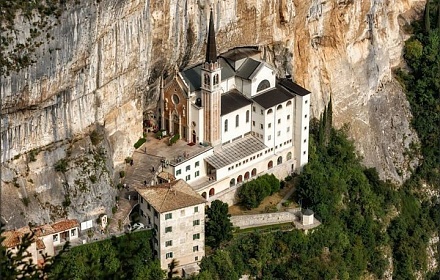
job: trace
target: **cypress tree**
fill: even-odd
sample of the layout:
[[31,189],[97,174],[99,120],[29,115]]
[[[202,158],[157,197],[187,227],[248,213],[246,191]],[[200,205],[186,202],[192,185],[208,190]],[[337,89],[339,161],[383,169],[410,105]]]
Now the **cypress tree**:
[[437,28],[440,33],[440,1],[438,1],[437,12]]
[[425,30],[426,33],[430,33],[430,15],[429,17],[430,11],[430,0],[427,0],[425,8],[424,18]]

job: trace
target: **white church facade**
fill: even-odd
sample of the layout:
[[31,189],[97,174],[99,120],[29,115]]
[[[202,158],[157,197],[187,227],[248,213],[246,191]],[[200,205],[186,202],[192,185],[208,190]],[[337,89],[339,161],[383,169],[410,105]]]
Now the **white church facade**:
[[203,147],[202,151],[191,154],[184,154],[177,159],[171,160],[164,170],[174,175],[176,179],[183,179],[197,192],[209,201],[218,198],[230,203],[230,199],[222,199],[229,189],[235,189],[245,181],[264,173],[272,173],[281,179],[293,172],[299,172],[308,161],[310,92],[287,78],[278,79],[273,68],[260,59],[260,52],[254,48],[236,48],[218,56],[216,46],[212,12],[211,13],[205,61],[201,64],[188,68],[165,79],[162,85],[158,111],[160,128],[170,135],[178,134],[180,139],[192,145]]

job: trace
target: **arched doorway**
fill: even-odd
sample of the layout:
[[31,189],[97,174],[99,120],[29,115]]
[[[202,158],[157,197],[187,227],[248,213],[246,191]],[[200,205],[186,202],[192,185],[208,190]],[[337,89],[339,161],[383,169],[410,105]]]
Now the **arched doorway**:
[[207,194],[208,193],[204,192],[202,193],[202,197],[206,199]]
[[270,161],[268,164],[268,169],[274,168],[273,167],[273,161]]
[[241,183],[243,180],[243,179],[242,175],[239,175],[237,179],[237,183]]
[[209,196],[212,197],[215,193],[214,187],[213,189],[212,187],[209,191]]
[[244,179],[247,180],[250,178],[250,173],[248,172],[246,172],[244,176]]
[[257,171],[256,168],[254,168],[251,173],[252,178],[253,177],[256,176]]
[[282,156],[279,156],[277,160],[277,165],[280,165],[282,162]]
[[235,186],[235,178],[232,178],[230,181],[230,187]]
[[192,143],[197,143],[196,140],[197,142],[196,132],[194,129],[192,132]]
[[288,152],[286,160],[290,160],[292,157],[292,153],[290,152]]

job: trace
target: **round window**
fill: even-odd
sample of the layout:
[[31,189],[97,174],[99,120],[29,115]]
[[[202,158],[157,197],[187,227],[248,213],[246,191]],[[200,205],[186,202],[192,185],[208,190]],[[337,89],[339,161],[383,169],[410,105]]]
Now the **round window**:
[[180,100],[178,96],[179,95],[174,94],[173,93],[172,99],[173,103],[177,105],[177,103],[178,105]]

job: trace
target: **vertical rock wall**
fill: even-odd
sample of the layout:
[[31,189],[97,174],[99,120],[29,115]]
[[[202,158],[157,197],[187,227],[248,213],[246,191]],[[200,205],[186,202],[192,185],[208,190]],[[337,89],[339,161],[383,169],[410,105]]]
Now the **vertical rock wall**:
[[[407,103],[399,87],[392,83],[391,69],[399,63],[403,41],[402,25],[417,14],[416,10],[423,6],[423,1],[334,0],[330,1],[268,0],[137,0],[130,1],[103,0],[99,1],[82,1],[78,4],[69,1],[58,25],[51,31],[55,39],[42,45],[37,51],[37,64],[1,80],[2,115],[1,126],[1,154],[2,170],[20,170],[13,159],[34,149],[60,143],[60,149],[68,149],[66,141],[89,134],[95,125],[102,127],[104,137],[108,139],[106,156],[111,170],[122,164],[124,158],[132,152],[134,143],[142,133],[142,112],[156,108],[158,96],[158,79],[162,73],[170,73],[177,66],[181,68],[201,60],[203,56],[208,17],[210,6],[214,10],[219,52],[238,46],[257,45],[261,47],[263,57],[277,67],[280,75],[291,73],[297,82],[312,91],[312,109],[314,116],[319,116],[331,93],[334,104],[334,122],[338,126],[348,122],[351,127],[350,132],[367,164],[378,167],[382,176],[399,181],[406,176],[405,169],[410,164],[402,155],[406,146],[416,139],[408,125],[410,117]],[[11,182],[1,184],[11,188]]]

